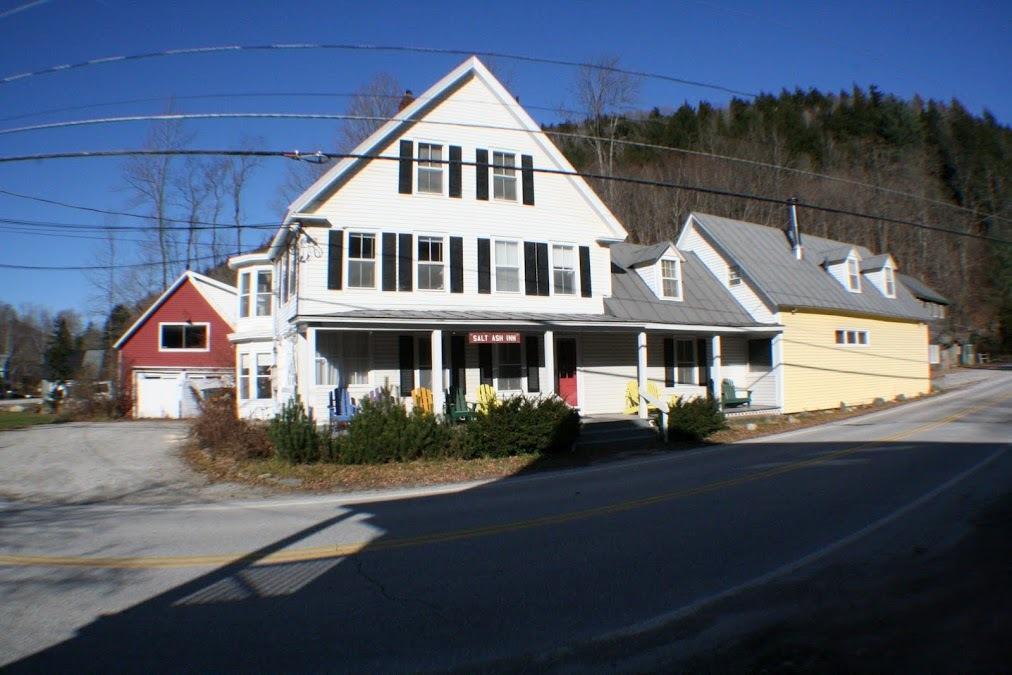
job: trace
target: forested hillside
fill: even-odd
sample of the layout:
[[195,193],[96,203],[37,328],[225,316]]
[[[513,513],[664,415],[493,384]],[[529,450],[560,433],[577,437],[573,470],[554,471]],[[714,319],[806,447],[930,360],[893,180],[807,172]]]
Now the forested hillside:
[[[988,114],[973,116],[957,102],[905,101],[878,91],[855,89],[830,95],[811,90],[760,96],[750,101],[735,99],[727,108],[684,105],[669,114],[656,109],[645,115],[600,115],[548,128],[578,169],[607,175],[636,177],[783,199],[795,196],[805,203],[923,223],[953,231],[1012,241],[1012,206],[1008,189],[1012,159],[1012,131]],[[954,301],[951,330],[955,336],[981,338],[993,348],[1012,339],[1012,247],[994,241],[808,209],[798,209],[801,231],[865,245],[876,252],[892,252],[902,271],[921,278]],[[785,226],[789,214],[782,204],[668,188],[599,180],[595,187],[639,242],[674,238],[689,211],[695,210],[777,226]],[[595,141],[566,134],[592,135]]]

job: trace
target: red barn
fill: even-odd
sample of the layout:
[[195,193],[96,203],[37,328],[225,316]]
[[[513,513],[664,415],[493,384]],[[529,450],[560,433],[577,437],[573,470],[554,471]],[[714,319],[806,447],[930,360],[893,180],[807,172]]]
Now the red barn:
[[237,289],[197,273],[187,271],[178,278],[143,314],[113,346],[119,351],[118,375],[121,388],[131,396],[133,417],[150,417],[173,418],[193,416],[197,411],[197,390],[234,384],[235,351],[227,336],[234,330]]

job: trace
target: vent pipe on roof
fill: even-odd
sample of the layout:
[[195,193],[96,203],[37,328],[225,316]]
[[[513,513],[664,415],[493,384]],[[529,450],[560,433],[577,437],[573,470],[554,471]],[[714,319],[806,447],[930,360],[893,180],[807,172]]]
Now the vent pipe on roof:
[[803,256],[803,250],[801,242],[801,237],[797,217],[797,197],[792,197],[788,199],[790,211],[790,224],[788,234],[788,238],[790,239],[794,255],[797,260],[802,260]]
[[398,112],[402,111],[407,107],[413,102],[415,98],[412,91],[409,89],[404,91],[405,92],[399,103],[398,108]]

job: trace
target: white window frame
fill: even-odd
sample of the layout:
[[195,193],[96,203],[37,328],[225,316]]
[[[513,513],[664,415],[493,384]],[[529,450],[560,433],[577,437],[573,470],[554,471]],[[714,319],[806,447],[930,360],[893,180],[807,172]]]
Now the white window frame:
[[741,285],[742,281],[739,267],[733,265],[728,267],[728,287],[733,287]]
[[[264,401],[273,399],[272,377],[273,373],[273,354],[269,352],[239,352],[237,366],[239,390],[239,401]],[[259,389],[258,384],[261,378],[267,378],[267,397],[258,397]],[[263,376],[259,372],[261,358],[267,361],[267,373]]]
[[[578,295],[578,278],[577,274],[578,268],[578,248],[576,244],[565,242],[550,242],[552,294],[561,296],[572,297]],[[558,291],[556,280],[556,270],[572,273],[572,291],[568,293]],[[556,248],[568,249],[572,257],[572,267],[568,268],[557,267]]]
[[[447,186],[447,174],[444,154],[448,147],[444,142],[432,140],[417,140],[416,145],[415,170],[416,194],[425,195],[441,196],[446,194]],[[440,188],[438,191],[421,189],[422,182],[421,178],[423,171],[430,174],[439,173]],[[421,149],[423,145],[439,149],[439,162],[434,163],[421,159]]]
[[243,352],[238,354],[238,362],[237,366],[238,380],[238,396],[240,401],[246,401],[250,400],[250,379],[251,370],[250,365],[252,354]]
[[[526,390],[527,380],[525,364],[526,358],[525,340],[522,339],[520,343],[502,344],[493,345],[493,379],[495,386],[497,392],[513,394],[522,393]],[[518,363],[519,371],[519,387],[515,389],[503,387],[500,371],[504,363],[500,357],[502,348],[517,347],[519,354],[519,359]]]
[[[159,322],[158,327],[159,343],[159,352],[209,352],[211,343],[211,326],[209,322]],[[165,326],[184,326],[184,345],[185,343],[185,327],[192,327],[201,326],[205,327],[205,333],[206,339],[204,348],[168,348],[163,346],[163,330]]]
[[[448,243],[447,236],[443,234],[429,233],[417,233],[414,238],[414,264],[415,288],[421,292],[434,293],[445,293],[448,289]],[[421,268],[422,264],[435,267],[436,263],[426,262],[421,261],[419,247],[422,239],[436,239],[441,242],[442,260],[439,264],[443,268],[442,283],[442,287],[438,288],[423,288],[420,283],[421,277]]]
[[870,331],[866,329],[858,329],[850,327],[843,327],[834,329],[834,346],[846,348],[865,348],[870,346]]
[[[362,229],[348,230],[347,249],[345,253],[345,288],[352,290],[376,290],[378,281],[379,259],[378,250],[380,238],[378,232]],[[371,261],[373,266],[373,284],[370,286],[358,285],[352,285],[351,264],[353,261],[360,262]],[[371,237],[373,244],[373,258],[351,258],[351,242],[352,236],[362,236]]]
[[[239,318],[269,317],[273,315],[274,299],[274,292],[273,288],[274,276],[274,269],[255,269],[241,272],[239,280]],[[264,292],[255,290],[258,288],[260,275],[270,275],[270,282],[268,290]],[[267,301],[267,313],[259,312],[260,300],[265,297]]]
[[[681,261],[677,258],[665,257],[660,259],[657,264],[657,291],[660,298],[673,301],[681,301],[683,298],[683,279]],[[673,279],[677,284],[677,295],[669,295],[665,294],[664,283],[666,279]],[[666,262],[674,263],[675,277],[665,277],[664,268]]]
[[846,287],[849,292],[856,293],[861,293],[861,276],[860,267],[857,258],[850,256],[846,260],[844,266],[844,273],[846,281]]
[[[316,386],[329,387],[336,387],[340,385],[341,375],[344,375],[344,384],[349,387],[361,386],[365,387],[370,386],[373,380],[374,356],[372,341],[368,332],[362,331],[329,331],[321,330],[316,333],[313,348],[313,381]],[[366,351],[364,358],[365,371],[366,375],[365,382],[353,382],[349,381],[346,363],[346,339],[348,335],[364,336]],[[337,362],[336,367],[326,370],[327,374],[336,373],[335,382],[321,381],[321,362],[329,366],[331,362],[327,356],[321,355],[319,348],[319,339],[321,335],[334,333],[338,335]]]
[[[522,244],[520,240],[503,238],[493,238],[491,246],[491,269],[492,285],[494,293],[500,293],[512,295],[520,295],[523,291],[525,282],[523,265]],[[516,290],[505,290],[499,288],[497,271],[498,267],[496,255],[497,243],[504,243],[511,244],[515,247],[517,264],[517,286]]]
[[895,275],[892,268],[887,265],[882,269],[883,281],[883,292],[886,297],[891,298],[896,298],[896,288]]
[[[489,176],[490,184],[489,189],[489,193],[493,201],[507,203],[518,203],[520,200],[520,190],[518,186],[518,174],[520,168],[516,161],[520,155],[517,151],[498,148],[489,148],[489,165],[490,169]],[[496,178],[501,177],[504,181],[512,179],[513,188],[514,198],[502,197],[497,197],[495,194]],[[509,168],[496,166],[495,157],[496,153],[506,156],[512,156],[513,160],[513,166]],[[512,170],[512,175],[505,172]],[[502,173],[497,173],[497,170],[502,171]]]
[[[674,338],[674,358],[672,380],[676,386],[694,386],[698,385],[699,376],[698,367],[698,361],[696,352],[697,346],[696,339]],[[679,358],[679,347],[683,344],[689,344],[691,352],[689,360],[684,361]],[[680,381],[679,372],[682,367],[691,368],[691,375],[688,382],[684,382]]]
[[251,317],[251,306],[252,286],[251,277],[254,275],[249,271],[245,271],[239,274],[238,315],[239,319]]

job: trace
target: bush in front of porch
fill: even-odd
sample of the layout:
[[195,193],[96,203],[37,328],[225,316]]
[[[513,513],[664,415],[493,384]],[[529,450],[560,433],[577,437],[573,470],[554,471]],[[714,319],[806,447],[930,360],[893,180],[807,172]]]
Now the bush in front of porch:
[[462,426],[466,457],[503,457],[529,453],[549,454],[570,451],[580,432],[579,414],[558,397],[532,399],[518,395],[506,399],[478,414],[476,418]]
[[374,399],[364,399],[359,410],[349,423],[347,434],[325,438],[324,460],[332,462],[350,464],[371,464],[451,457],[459,456],[461,449],[458,435],[452,427],[438,419],[432,414],[416,408],[409,413],[399,401],[391,396],[384,396]]
[[717,400],[711,396],[688,399],[681,397],[673,401],[669,406],[668,428],[669,440],[698,442],[718,431],[727,428],[724,415]]

